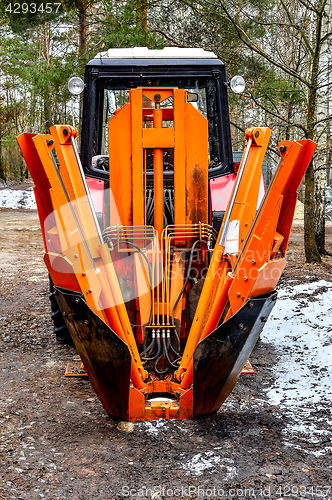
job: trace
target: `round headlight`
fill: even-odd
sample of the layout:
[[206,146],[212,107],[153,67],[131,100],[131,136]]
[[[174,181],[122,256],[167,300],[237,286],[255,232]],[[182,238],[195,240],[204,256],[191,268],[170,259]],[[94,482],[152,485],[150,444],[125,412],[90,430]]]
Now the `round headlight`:
[[74,95],[78,95],[82,93],[84,89],[84,81],[79,77],[74,76],[76,77],[71,77],[68,81],[68,82],[67,86],[70,93]]
[[230,80],[230,84],[229,84],[232,91],[237,94],[241,94],[245,89],[245,81],[243,77],[238,75],[236,75]]

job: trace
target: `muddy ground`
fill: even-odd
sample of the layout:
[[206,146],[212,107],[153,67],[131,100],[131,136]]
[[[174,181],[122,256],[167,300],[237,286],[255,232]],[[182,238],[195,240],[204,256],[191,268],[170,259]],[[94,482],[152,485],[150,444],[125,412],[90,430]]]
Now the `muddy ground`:
[[[128,498],[202,498],[269,498],[273,499],[300,498],[332,498],[331,459],[331,403],[325,400],[319,405],[305,401],[307,419],[303,428],[299,428],[296,412],[287,412],[272,404],[267,395],[277,376],[275,366],[283,363],[284,352],[260,340],[251,357],[255,375],[242,375],[236,389],[218,413],[194,421],[139,423],[123,430],[120,423],[106,414],[86,379],[64,378],[65,363],[77,359],[76,348],[57,344],[52,333],[48,294],[48,276],[42,260],[43,248],[37,213],[33,210],[0,209],[0,392],[0,499],[101,500]],[[332,258],[327,256],[321,266],[305,266],[303,250],[303,228],[298,224],[292,232],[288,267],[282,278],[283,283],[299,283],[324,279],[332,282]],[[327,227],[327,248],[332,252],[332,227]],[[315,429],[315,439],[310,429]]]

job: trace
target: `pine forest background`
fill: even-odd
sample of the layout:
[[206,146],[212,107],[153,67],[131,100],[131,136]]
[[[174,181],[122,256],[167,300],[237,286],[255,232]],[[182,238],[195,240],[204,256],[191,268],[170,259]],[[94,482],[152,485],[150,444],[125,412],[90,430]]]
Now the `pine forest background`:
[[24,5],[36,4],[36,14],[25,8],[20,0],[20,13],[13,13],[14,2],[0,0],[0,179],[7,181],[12,179],[23,180],[28,174],[14,137],[23,132],[46,132],[53,123],[68,123],[80,128],[80,99],[70,95],[67,89],[67,80],[74,75],[83,77],[85,64],[100,51],[113,47],[147,46],[151,49],[167,46],[198,47],[214,51],[227,66],[229,79],[236,74],[244,75],[247,86],[245,92],[238,97],[229,92],[233,147],[234,151],[242,151],[244,144],[244,132],[247,127],[266,126],[274,129],[267,160],[270,171],[277,163],[276,146],[281,140],[300,139],[312,139],[319,144],[314,159],[307,172],[299,198],[305,202],[305,247],[307,262],[319,262],[325,251],[325,190],[332,180],[330,174],[332,155],[330,104],[332,79],[331,70],[331,20],[332,0],[100,0],[59,0],[58,12],[45,13],[46,1],[26,1]]

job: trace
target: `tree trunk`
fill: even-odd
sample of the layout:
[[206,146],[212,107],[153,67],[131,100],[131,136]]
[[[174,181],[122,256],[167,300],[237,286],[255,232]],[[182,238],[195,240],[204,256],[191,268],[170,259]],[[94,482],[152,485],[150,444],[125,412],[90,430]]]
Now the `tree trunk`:
[[[315,185],[313,161],[311,161],[305,176],[305,192],[304,215],[304,238],[306,263],[321,263],[321,257],[316,244],[314,219],[315,213]],[[312,63],[310,79],[311,84],[309,89],[307,115],[307,139],[314,140],[314,134],[317,104],[317,91],[319,68],[321,45],[322,19],[323,13],[317,16],[315,40],[315,49]]]
[[[289,103],[287,111],[287,118],[288,124],[290,124],[292,123],[293,119],[293,104],[291,103]],[[289,125],[286,128],[286,133],[285,140],[289,141],[291,137],[290,133],[292,127]]]
[[314,208],[315,204],[314,195],[314,175],[313,162],[311,162],[309,166],[305,175],[305,193],[304,216],[304,237],[305,251],[306,261],[309,263],[314,263],[321,262],[321,258],[317,248],[315,237],[314,216]]
[[53,123],[51,115],[51,99],[49,95],[48,94],[44,96],[44,133],[49,134],[49,130]]
[[84,0],[83,0],[78,3],[78,16],[79,38],[79,44],[78,51],[79,57],[81,60],[82,56],[84,56],[87,46],[87,31],[88,33],[87,24],[87,9],[88,5],[86,1]]
[[[88,28],[87,21],[87,16],[88,2],[85,0],[83,0],[78,2],[78,17],[79,37],[78,56],[80,61],[84,59],[87,47]],[[79,123],[78,128],[79,134],[78,138],[79,144],[81,139],[82,114],[83,106],[83,92],[79,97]]]
[[[326,206],[326,189],[329,182],[329,174],[332,156],[330,145],[331,129],[329,119],[326,124],[326,130],[325,130],[327,154],[326,155],[326,168],[320,170],[315,173],[316,193],[315,227],[315,235],[317,247],[321,255],[326,255],[327,253],[325,246],[325,228],[326,218],[325,214]],[[331,66],[328,60],[327,83],[327,91],[325,97],[325,111],[326,117],[330,117],[330,105],[329,101],[330,93],[330,76]]]
[[6,181],[6,172],[5,163],[3,162],[2,155],[2,110],[1,93],[0,96],[0,179]]
[[322,168],[314,173],[315,185],[315,215],[314,219],[315,233],[315,239],[318,251],[321,255],[326,254],[325,245],[325,206],[326,202],[325,197],[325,192],[327,185],[327,170],[324,168]]
[[148,4],[148,0],[138,0],[136,3],[136,24],[141,26],[140,27],[146,32],[147,30],[147,20]]

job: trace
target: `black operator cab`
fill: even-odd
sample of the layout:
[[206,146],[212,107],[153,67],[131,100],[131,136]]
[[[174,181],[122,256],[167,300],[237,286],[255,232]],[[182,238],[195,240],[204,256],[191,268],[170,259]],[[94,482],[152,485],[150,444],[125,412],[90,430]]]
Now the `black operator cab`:
[[[116,109],[128,102],[128,90],[139,87],[176,87],[188,90],[188,99],[208,119],[209,149],[209,178],[233,172],[233,163],[225,65],[212,53],[202,49],[167,47],[162,50],[151,50],[143,47],[126,49],[111,49],[98,55],[86,65],[85,74],[81,151],[82,161],[86,175],[108,180],[108,141],[112,140],[108,135],[108,122],[113,115]],[[166,183],[172,179],[172,158],[165,152],[164,165],[164,179]],[[147,158],[147,167],[152,166],[152,159]]]
[[[161,50],[150,50],[144,47],[131,48],[111,49],[100,53],[88,63],[85,69],[84,83],[79,77],[73,77],[68,84],[69,91],[77,95],[84,90],[81,144],[81,160],[90,190],[106,190],[109,186],[109,172],[112,167],[109,163],[109,147],[112,143],[112,137],[109,137],[109,123],[114,114],[129,101],[129,90],[141,87],[163,88],[170,87],[187,90],[187,100],[206,118],[208,125],[208,166],[209,188],[209,221],[218,232],[235,176],[232,150],[228,98],[228,86],[225,66],[214,53],[196,48],[185,48],[167,47]],[[163,153],[163,179],[165,204],[169,203],[169,210],[165,205],[166,220],[169,224],[173,222],[172,210],[174,194],[174,149],[165,149]],[[146,177],[147,197],[153,201],[153,151],[146,150]],[[242,93],[245,83],[242,77],[234,76],[230,82],[231,89],[236,93]],[[172,96],[160,103],[161,107],[172,108]],[[143,96],[143,107],[147,108],[151,107],[151,101]],[[148,222],[153,223],[152,205]],[[107,194],[101,204],[106,208]]]

